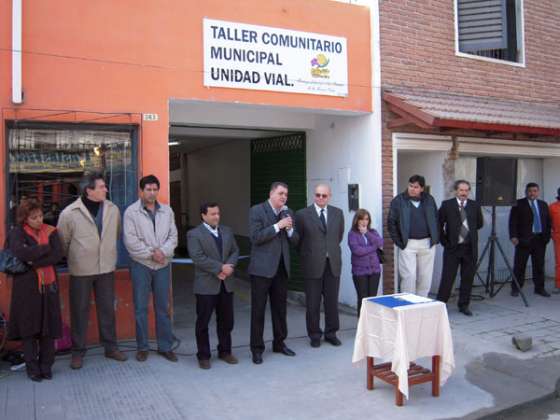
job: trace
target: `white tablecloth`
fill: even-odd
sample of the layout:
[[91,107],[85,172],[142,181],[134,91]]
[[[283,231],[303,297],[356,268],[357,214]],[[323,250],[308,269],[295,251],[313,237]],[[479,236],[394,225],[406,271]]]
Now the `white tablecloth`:
[[362,303],[361,311],[357,329],[352,362],[356,363],[368,356],[387,360],[392,362],[391,370],[399,377],[399,389],[408,400],[408,370],[410,362],[423,357],[440,356],[440,384],[444,384],[451,374],[455,366],[452,337],[445,303],[437,301],[400,306],[392,308],[372,302],[365,298]]

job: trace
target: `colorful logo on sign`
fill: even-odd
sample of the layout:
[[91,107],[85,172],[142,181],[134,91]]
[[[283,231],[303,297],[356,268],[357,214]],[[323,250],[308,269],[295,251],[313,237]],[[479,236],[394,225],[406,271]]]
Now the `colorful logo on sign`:
[[330,70],[327,68],[329,64],[330,60],[323,54],[319,54],[311,60],[311,73],[312,77],[321,78],[330,78]]

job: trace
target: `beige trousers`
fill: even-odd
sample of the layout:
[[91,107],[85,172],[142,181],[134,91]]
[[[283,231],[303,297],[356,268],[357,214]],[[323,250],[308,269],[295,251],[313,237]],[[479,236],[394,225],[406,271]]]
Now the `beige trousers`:
[[401,292],[412,293],[417,295],[426,297],[430,290],[432,281],[436,246],[430,246],[430,238],[418,240],[409,239],[404,250],[399,249],[398,266]]

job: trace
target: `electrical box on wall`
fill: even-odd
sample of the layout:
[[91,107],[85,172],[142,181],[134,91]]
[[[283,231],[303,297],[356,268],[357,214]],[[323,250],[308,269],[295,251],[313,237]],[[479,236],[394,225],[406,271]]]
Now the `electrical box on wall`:
[[348,203],[349,211],[355,211],[359,209],[359,184],[348,184]]

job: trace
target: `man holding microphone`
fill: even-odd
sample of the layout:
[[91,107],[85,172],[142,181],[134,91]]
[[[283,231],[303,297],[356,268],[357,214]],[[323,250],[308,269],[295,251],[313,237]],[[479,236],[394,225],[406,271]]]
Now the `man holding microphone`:
[[290,271],[290,254],[289,243],[298,244],[298,235],[293,226],[293,213],[286,205],[288,194],[288,185],[282,182],[274,182],[271,186],[268,200],[252,207],[249,214],[249,235],[252,246],[250,263],[248,271],[251,277],[251,337],[250,342],[253,362],[260,365],[263,361],[262,357],[265,347],[263,339],[265,312],[268,296],[270,296],[274,340],[273,345],[273,351],[288,356],[295,356],[295,352],[288,348],[284,342],[287,337],[286,307],[287,303],[287,282]]

